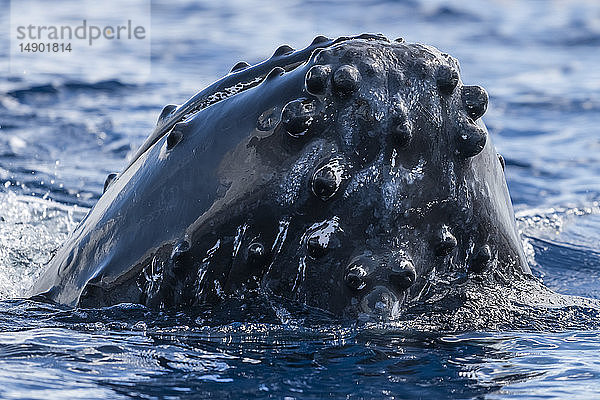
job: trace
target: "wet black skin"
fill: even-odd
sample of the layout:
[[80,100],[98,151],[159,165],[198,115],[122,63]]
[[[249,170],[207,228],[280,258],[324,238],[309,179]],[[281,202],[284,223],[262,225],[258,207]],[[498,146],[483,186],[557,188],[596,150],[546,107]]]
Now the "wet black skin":
[[350,318],[365,313],[394,317],[410,301],[416,301],[434,277],[518,276],[530,273],[517,230],[501,162],[481,121],[489,97],[481,87],[462,85],[456,60],[429,46],[389,41],[378,34],[332,40],[319,36],[308,48],[296,51],[283,45],[272,58],[253,67],[241,62],[227,76],[179,107],[166,106],[156,129],[123,172],[107,181],[105,193],[56,255],[33,289],[51,300],[74,306],[101,306],[124,302],[142,303],[152,307],[187,307],[255,292],[296,301]]

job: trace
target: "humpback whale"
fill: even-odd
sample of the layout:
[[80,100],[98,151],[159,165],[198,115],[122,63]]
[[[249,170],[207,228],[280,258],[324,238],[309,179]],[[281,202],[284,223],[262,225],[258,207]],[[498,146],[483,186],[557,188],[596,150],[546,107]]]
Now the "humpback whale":
[[430,288],[431,279],[486,279],[502,281],[531,275],[517,228],[504,173],[504,161],[497,153],[481,119],[488,106],[488,93],[480,86],[463,84],[457,59],[433,47],[372,34],[332,39],[320,35],[305,49],[296,50],[284,44],[269,59],[252,66],[244,62],[237,63],[228,74],[180,105],[167,105],[159,115],[157,126],[121,173],[108,176],[103,195],[55,255],[32,290],[56,303],[84,307],[107,306],[123,302],[138,303],[154,308],[191,307],[255,293],[296,302],[346,318],[365,313],[393,318]]

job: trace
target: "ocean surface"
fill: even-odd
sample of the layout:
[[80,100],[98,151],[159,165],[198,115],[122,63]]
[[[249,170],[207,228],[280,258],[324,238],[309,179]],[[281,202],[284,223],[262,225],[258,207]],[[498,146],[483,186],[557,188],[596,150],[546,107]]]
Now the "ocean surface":
[[[406,330],[382,326],[310,324],[277,309],[275,321],[244,321],[222,324],[209,310],[199,316],[151,311],[140,306],[124,305],[104,309],[74,310],[22,298],[45,264],[101,194],[106,174],[121,170],[152,129],[164,104],[179,104],[227,72],[237,61],[257,62],[269,57],[281,43],[302,49],[319,33],[332,37],[370,32],[433,45],[460,59],[463,82],[486,87],[491,103],[484,118],[496,147],[505,158],[507,180],[534,274],[557,293],[600,299],[600,3],[596,1],[428,1],[356,0],[260,2],[256,0],[152,2],[151,75],[139,76],[131,73],[109,76],[76,70],[56,75],[25,75],[8,72],[8,1],[0,2],[0,398],[64,399],[121,398],[271,398],[560,399],[600,399],[600,327],[595,314],[579,323],[511,326],[482,331],[451,332]],[[52,7],[75,7],[76,2],[52,1]],[[32,15],[46,11],[32,8]]]

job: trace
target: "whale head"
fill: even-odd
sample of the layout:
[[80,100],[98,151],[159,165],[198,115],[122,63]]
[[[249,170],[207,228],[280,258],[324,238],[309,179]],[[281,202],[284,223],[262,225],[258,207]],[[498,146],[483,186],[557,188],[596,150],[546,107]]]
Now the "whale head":
[[121,174],[109,177],[102,197],[55,256],[33,291],[60,303],[84,306],[110,305],[119,302],[133,302],[155,307],[188,307],[256,293],[297,302],[342,316],[375,315],[392,318],[429,291],[436,280],[505,279],[529,273],[503,172],[503,159],[497,154],[481,118],[487,108],[488,96],[483,87],[463,85],[457,60],[433,47],[399,41],[391,42],[379,35],[363,35],[332,40],[319,36],[304,50],[281,46],[271,58],[255,66],[239,62],[228,75],[180,106],[166,106],[155,130]]

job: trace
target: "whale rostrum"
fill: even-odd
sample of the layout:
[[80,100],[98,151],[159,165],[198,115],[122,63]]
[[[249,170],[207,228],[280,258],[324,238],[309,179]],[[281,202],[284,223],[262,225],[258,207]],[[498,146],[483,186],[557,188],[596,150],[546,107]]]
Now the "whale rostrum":
[[187,307],[255,293],[296,301],[347,318],[368,313],[392,317],[428,290],[431,279],[481,279],[509,279],[530,274],[517,227],[503,171],[504,166],[481,119],[488,106],[488,93],[479,86],[463,85],[456,59],[430,46],[388,40],[381,35],[367,34],[333,40],[319,35],[307,48],[296,50],[284,44],[270,58],[254,66],[240,61],[227,75],[180,106],[165,106],[156,128],[123,171],[107,179],[104,194],[59,250],[34,287],[34,293],[67,305],[93,307],[129,302],[160,308]]

